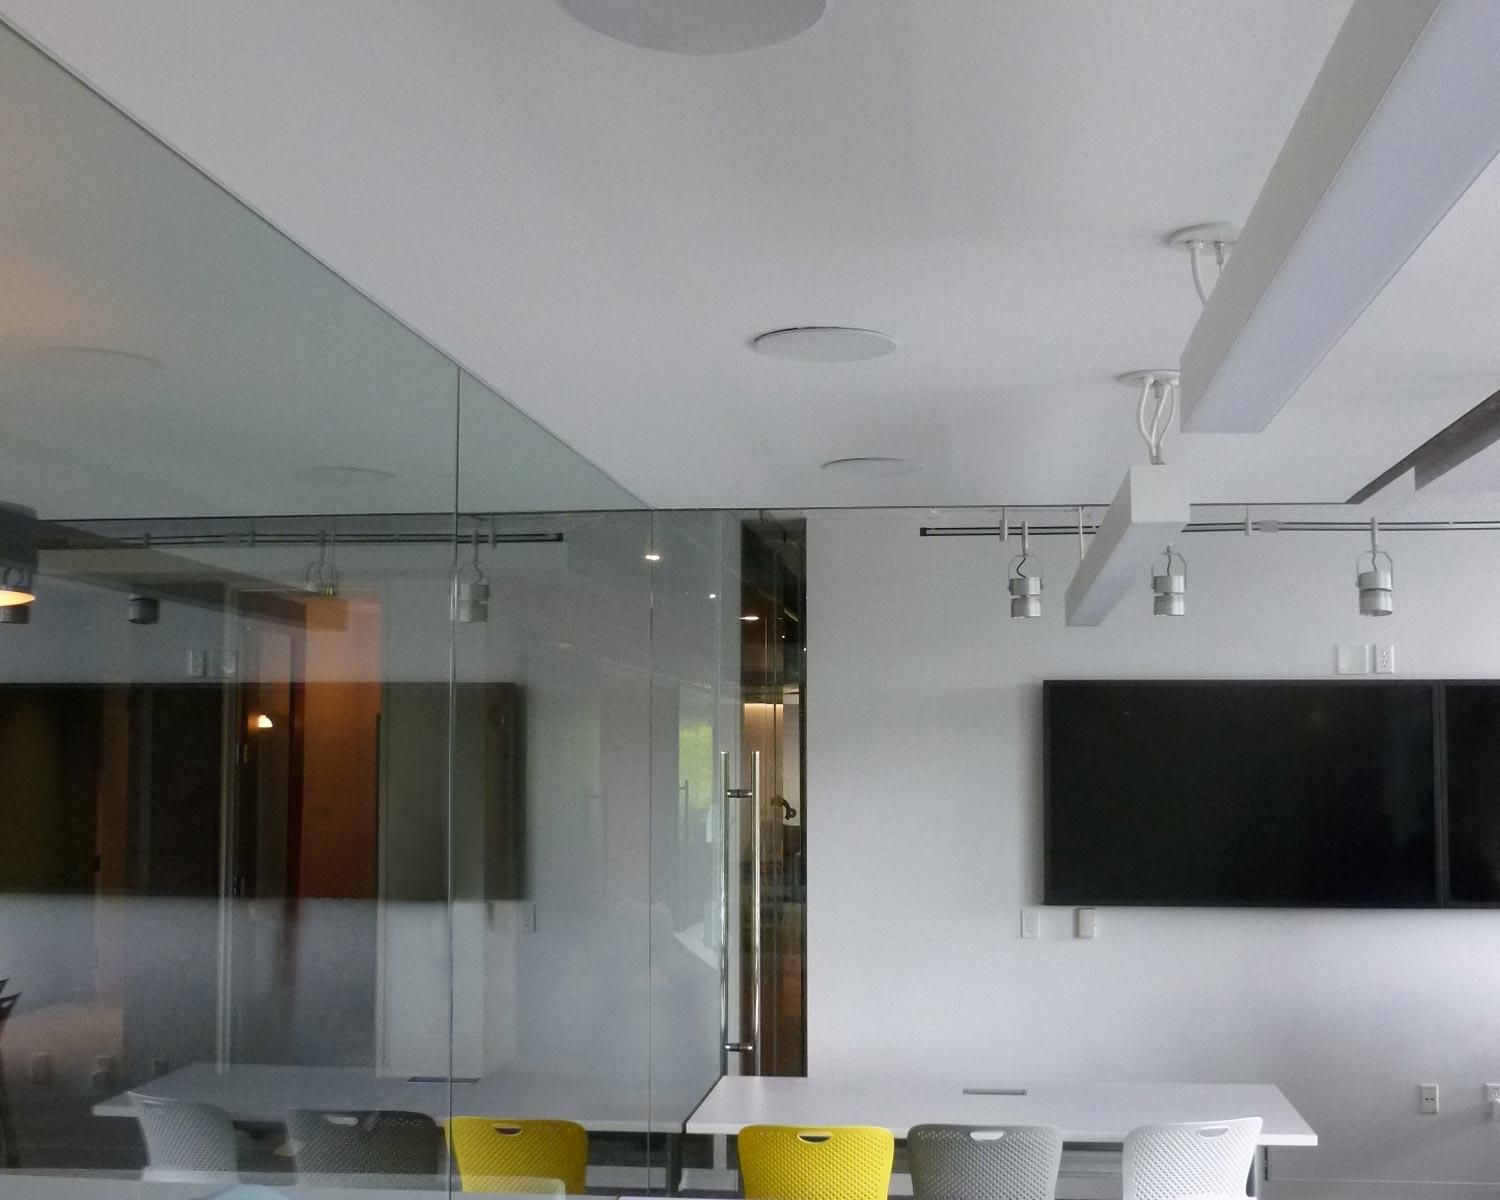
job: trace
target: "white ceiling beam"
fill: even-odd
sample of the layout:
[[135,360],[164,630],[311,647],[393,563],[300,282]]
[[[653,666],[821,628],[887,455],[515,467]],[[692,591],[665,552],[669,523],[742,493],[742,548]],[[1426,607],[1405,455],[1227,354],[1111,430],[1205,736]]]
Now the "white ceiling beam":
[[1262,431],[1500,150],[1500,4],[1493,0],[1356,0],[1244,226],[1235,250],[1190,337],[1181,361],[1182,428],[1194,432],[1246,433]]
[[1148,586],[1151,563],[1189,522],[1191,514],[1187,476],[1165,465],[1131,467],[1064,595],[1067,626],[1099,626],[1130,588]]

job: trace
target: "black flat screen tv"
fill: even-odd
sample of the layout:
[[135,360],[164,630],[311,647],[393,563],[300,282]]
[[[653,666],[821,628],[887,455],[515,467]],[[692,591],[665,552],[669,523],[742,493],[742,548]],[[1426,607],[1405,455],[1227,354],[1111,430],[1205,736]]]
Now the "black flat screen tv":
[[[1439,816],[1441,684],[1400,681],[1049,681],[1044,684],[1045,902],[1063,905],[1405,908],[1439,906],[1445,902]],[[1494,739],[1495,762],[1500,763],[1500,738]]]

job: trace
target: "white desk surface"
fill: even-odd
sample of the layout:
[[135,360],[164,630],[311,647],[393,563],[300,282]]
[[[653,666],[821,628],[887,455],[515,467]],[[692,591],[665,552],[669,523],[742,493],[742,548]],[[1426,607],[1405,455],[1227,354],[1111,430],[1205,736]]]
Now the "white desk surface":
[[[897,1138],[905,1137],[911,1126],[922,1123],[983,1124],[1050,1124],[1061,1128],[1065,1142],[1120,1143],[1132,1128],[1147,1124],[1218,1120],[1254,1116],[1263,1118],[1260,1146],[1316,1146],[1317,1135],[1276,1086],[1259,1084],[1091,1083],[1028,1083],[1024,1081],[976,1079],[970,1083],[862,1082],[743,1076],[722,1078],[687,1121],[687,1134],[730,1135],[751,1124],[824,1125],[869,1125],[888,1128]],[[1026,1088],[1026,1095],[966,1095],[964,1086]]]
[[[146,1095],[206,1103],[219,1107],[240,1123],[281,1123],[289,1109],[369,1110],[390,1109],[423,1112],[441,1121],[449,1115],[447,1084],[440,1082],[415,1082],[404,1076],[386,1076],[362,1068],[253,1064],[235,1065],[220,1073],[211,1063],[187,1065],[134,1089]],[[658,1094],[649,1108],[646,1089],[610,1089],[589,1078],[503,1070],[471,1082],[454,1081],[451,1111],[456,1115],[563,1118],[575,1121],[592,1131],[644,1132],[677,1130],[691,1099],[677,1107],[675,1127],[665,1098]],[[93,1106],[97,1116],[133,1118],[136,1114],[128,1093],[120,1093]]]

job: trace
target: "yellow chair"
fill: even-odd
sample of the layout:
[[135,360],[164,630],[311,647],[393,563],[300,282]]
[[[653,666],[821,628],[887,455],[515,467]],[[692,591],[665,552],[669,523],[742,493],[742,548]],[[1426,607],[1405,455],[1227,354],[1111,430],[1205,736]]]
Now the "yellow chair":
[[738,1150],[745,1195],[749,1200],[887,1200],[894,1153],[894,1136],[884,1128],[854,1126],[819,1128],[758,1125],[743,1127],[738,1136]]
[[579,1124],[563,1120],[465,1116],[452,1118],[449,1124],[449,1136],[464,1192],[529,1193],[583,1195],[585,1188],[588,1147],[587,1131]]

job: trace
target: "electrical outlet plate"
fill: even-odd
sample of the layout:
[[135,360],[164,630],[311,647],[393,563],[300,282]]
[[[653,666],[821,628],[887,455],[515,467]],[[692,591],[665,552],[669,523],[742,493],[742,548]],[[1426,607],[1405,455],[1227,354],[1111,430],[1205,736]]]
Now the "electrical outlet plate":
[[1040,926],[1040,911],[1035,908],[1022,908],[1020,917],[1021,925],[1020,936],[1024,939],[1039,939],[1041,935]]
[[1419,1084],[1419,1094],[1420,1112],[1425,1115],[1435,1115],[1439,1113],[1439,1086],[1435,1083]]
[[1093,939],[1097,937],[1098,928],[1096,910],[1092,908],[1077,908],[1075,912],[1075,937],[1082,939]]
[[1374,674],[1391,675],[1396,673],[1396,667],[1395,648],[1393,644],[1376,644],[1371,647]]

